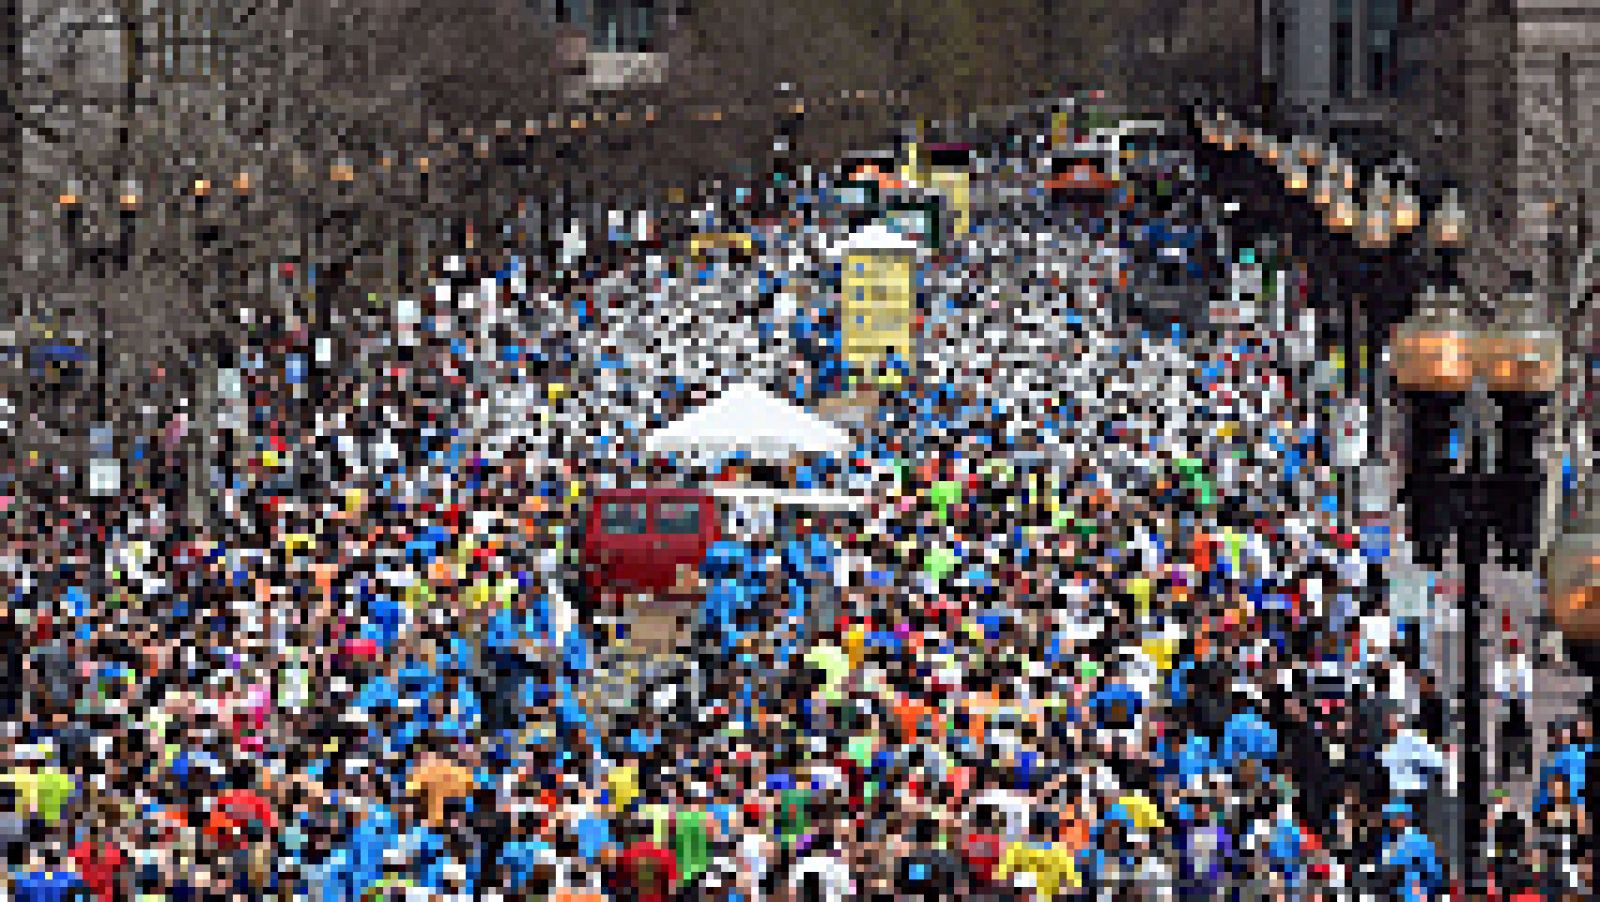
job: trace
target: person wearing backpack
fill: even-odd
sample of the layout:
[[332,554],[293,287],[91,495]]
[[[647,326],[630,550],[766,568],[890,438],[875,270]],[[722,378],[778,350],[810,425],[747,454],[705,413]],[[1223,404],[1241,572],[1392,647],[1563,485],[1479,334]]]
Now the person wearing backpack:
[[843,858],[833,837],[825,833],[817,836],[805,853],[789,870],[788,889],[794,902],[841,902],[855,897],[856,885],[848,865]]
[[917,821],[911,849],[896,863],[894,881],[897,897],[928,900],[958,897],[966,891],[968,883],[966,870],[959,856],[954,853],[937,848],[938,824],[932,817],[923,817]]

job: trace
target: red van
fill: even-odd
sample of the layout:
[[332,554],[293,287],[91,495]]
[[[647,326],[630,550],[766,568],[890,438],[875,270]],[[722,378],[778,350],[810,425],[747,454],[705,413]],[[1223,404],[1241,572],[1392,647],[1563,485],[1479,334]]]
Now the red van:
[[647,488],[596,491],[586,517],[583,545],[584,579],[591,598],[598,599],[612,592],[646,592],[661,596],[678,595],[683,567],[697,573],[708,548],[721,537],[717,505],[711,495],[695,489]]

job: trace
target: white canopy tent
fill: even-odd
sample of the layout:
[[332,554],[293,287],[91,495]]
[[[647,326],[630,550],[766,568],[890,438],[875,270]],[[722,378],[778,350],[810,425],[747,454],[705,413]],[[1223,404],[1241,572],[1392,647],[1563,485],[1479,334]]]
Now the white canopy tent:
[[798,453],[845,453],[853,443],[848,433],[803,408],[770,394],[756,385],[746,383],[732,386],[717,399],[646,437],[645,448],[649,454],[675,453],[698,457],[743,452],[761,460],[782,460]]
[[709,491],[715,497],[738,503],[808,509],[823,511],[849,511],[869,509],[875,499],[866,495],[819,491],[797,490],[742,486],[714,486]]
[[914,241],[899,232],[879,223],[873,223],[856,230],[844,239],[833,244],[829,250],[831,257],[840,258],[847,254],[858,252],[903,252],[921,255],[921,247]]

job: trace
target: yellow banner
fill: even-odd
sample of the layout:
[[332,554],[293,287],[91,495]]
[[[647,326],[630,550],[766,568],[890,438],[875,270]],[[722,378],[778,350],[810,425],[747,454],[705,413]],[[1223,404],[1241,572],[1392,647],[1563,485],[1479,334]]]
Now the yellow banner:
[[914,297],[912,259],[902,254],[852,254],[847,256],[843,270],[841,307],[844,357],[852,363],[870,364],[893,352],[909,359],[912,352],[911,328]]
[[945,197],[950,215],[953,234],[962,235],[966,233],[969,225],[970,199],[970,178],[967,172],[959,170],[935,169],[930,175],[930,183],[932,188]]

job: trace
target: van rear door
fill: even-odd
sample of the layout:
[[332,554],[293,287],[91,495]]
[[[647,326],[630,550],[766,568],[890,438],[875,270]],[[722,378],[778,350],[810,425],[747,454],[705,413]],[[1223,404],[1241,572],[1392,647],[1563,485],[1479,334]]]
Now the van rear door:
[[642,586],[648,574],[651,551],[651,538],[649,534],[649,503],[643,496],[603,495],[596,498],[589,541],[595,553],[594,587],[602,589],[636,590]]
[[697,571],[704,557],[707,544],[705,539],[708,515],[705,498],[693,496],[663,497],[655,499],[652,506],[653,523],[651,540],[655,548],[651,577],[656,585],[668,588],[678,583],[678,569],[684,566]]

